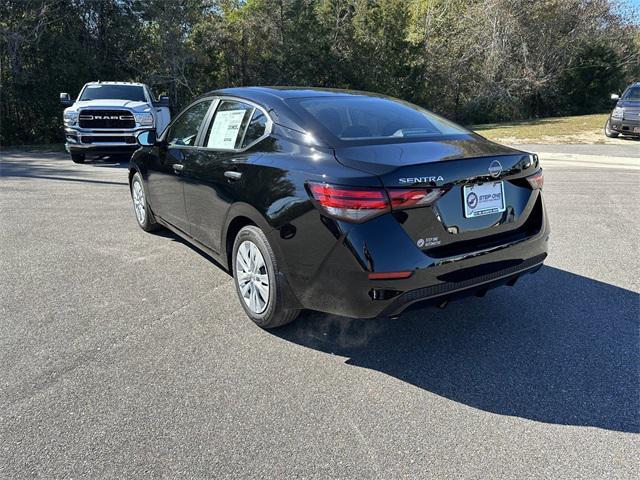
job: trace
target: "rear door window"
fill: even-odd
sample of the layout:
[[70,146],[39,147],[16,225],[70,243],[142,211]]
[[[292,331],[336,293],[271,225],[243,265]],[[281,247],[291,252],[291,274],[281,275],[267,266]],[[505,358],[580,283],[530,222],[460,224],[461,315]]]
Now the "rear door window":
[[246,148],[262,137],[266,132],[268,120],[265,114],[259,109],[255,109],[246,130],[241,146],[241,148]]
[[259,140],[266,132],[268,120],[264,112],[250,104],[231,100],[222,100],[219,105],[206,135],[204,142],[204,147],[219,150],[233,150],[244,149]]

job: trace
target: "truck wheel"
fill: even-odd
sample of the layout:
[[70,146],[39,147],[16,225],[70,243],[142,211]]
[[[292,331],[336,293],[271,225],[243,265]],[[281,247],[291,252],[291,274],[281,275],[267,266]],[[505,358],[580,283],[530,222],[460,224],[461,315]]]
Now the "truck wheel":
[[610,128],[610,120],[607,120],[605,124],[604,131],[606,137],[611,138],[617,138],[619,135],[619,133],[614,131]]
[[147,232],[151,232],[158,229],[160,226],[156,221],[154,216],[148,205],[147,197],[144,188],[142,179],[139,173],[136,172],[132,178],[130,187],[133,205],[137,221],[140,227]]
[[278,270],[277,261],[273,251],[264,233],[256,226],[250,225],[242,228],[237,235],[234,242],[232,257],[232,265],[234,281],[241,305],[252,321],[262,328],[268,329],[278,327],[292,322],[299,315],[299,310],[288,308],[284,299],[284,281]]
[[73,162],[77,164],[81,164],[85,162],[85,155],[83,154],[71,154],[71,158]]

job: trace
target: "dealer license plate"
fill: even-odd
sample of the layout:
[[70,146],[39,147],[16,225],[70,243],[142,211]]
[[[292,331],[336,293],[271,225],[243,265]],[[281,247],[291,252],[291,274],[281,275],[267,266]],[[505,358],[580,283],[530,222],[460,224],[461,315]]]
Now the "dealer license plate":
[[505,211],[504,185],[502,181],[495,181],[476,185],[464,186],[463,191],[464,214],[466,218],[472,218],[501,212]]

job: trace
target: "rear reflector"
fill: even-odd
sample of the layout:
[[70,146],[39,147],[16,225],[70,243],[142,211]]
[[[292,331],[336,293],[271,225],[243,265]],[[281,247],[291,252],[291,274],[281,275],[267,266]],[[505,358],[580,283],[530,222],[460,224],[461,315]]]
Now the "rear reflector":
[[534,174],[528,177],[526,178],[533,189],[542,189],[544,182],[544,177],[542,169],[540,169]]
[[440,188],[408,189],[387,189],[371,187],[352,187],[313,183],[309,182],[308,186],[312,196],[326,213],[335,218],[355,222],[363,222],[373,217],[393,210],[430,205],[438,199],[447,190]]
[[393,272],[371,273],[368,274],[368,278],[371,280],[398,279],[407,278],[411,276],[413,272],[411,271],[405,271],[403,272]]

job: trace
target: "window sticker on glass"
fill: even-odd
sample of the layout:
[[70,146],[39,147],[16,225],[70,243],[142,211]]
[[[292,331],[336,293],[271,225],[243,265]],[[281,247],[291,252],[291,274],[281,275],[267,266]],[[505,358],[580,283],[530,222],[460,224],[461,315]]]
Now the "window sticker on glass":
[[230,110],[228,111],[218,111],[215,116],[207,144],[208,148],[234,149],[236,142],[244,116],[248,112],[245,110]]

